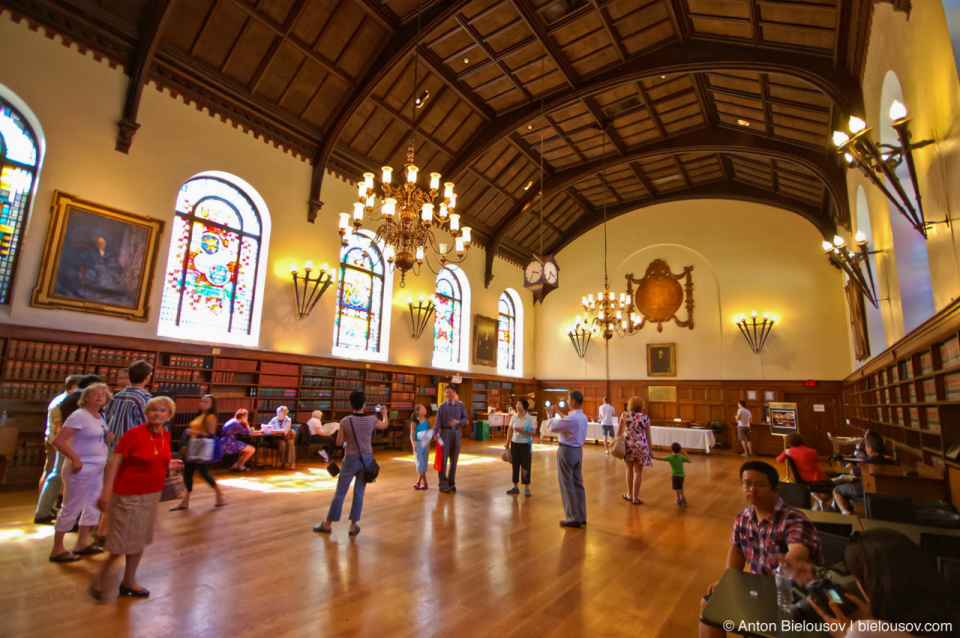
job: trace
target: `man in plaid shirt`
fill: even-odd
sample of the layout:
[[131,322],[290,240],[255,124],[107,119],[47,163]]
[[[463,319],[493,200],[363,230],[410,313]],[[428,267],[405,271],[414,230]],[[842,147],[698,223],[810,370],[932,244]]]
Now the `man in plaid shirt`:
[[145,361],[139,359],[129,366],[127,373],[130,385],[115,394],[106,409],[106,424],[115,437],[110,447],[111,451],[127,431],[139,425],[146,423],[146,419],[144,411],[147,401],[152,398],[152,394],[145,389],[145,385],[149,382],[153,367]]
[[[751,572],[772,577],[778,565],[782,564],[784,569],[800,586],[812,578],[814,562],[820,565],[823,561],[821,542],[813,523],[798,510],[785,504],[780,498],[779,475],[775,468],[763,461],[750,461],[743,464],[740,471],[741,486],[749,506],[737,515],[726,560],[726,569],[742,570],[748,564]],[[724,630],[700,623],[700,638],[725,635]],[[719,581],[712,583],[701,605],[701,612],[717,585]]]

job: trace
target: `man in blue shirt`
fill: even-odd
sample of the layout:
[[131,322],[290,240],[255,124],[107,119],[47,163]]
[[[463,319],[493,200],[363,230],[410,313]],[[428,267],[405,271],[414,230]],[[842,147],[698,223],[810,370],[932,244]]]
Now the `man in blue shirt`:
[[[446,400],[438,409],[436,420],[437,440],[443,444],[437,449],[442,458],[442,466],[438,473],[440,492],[445,493],[456,492],[455,476],[461,445],[461,428],[468,425],[468,418],[465,406],[457,399],[455,387],[447,385],[444,392]],[[450,465],[448,471],[447,466],[448,460]]]

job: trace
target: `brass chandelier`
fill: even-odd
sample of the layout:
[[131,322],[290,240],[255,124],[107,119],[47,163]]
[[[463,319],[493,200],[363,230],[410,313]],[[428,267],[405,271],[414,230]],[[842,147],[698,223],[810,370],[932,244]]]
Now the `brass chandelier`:
[[[365,213],[372,222],[380,222],[372,242],[383,242],[385,259],[389,267],[394,267],[401,272],[400,288],[405,287],[405,273],[412,271],[417,276],[424,261],[433,272],[438,272],[446,264],[457,264],[463,262],[471,245],[471,227],[461,225],[460,215],[456,211],[456,196],[453,182],[444,182],[442,194],[440,190],[441,174],[436,172],[430,173],[429,189],[425,190],[417,184],[419,169],[415,163],[415,144],[417,111],[424,103],[427,92],[413,100],[410,143],[404,168],[404,180],[398,185],[392,184],[393,170],[390,166],[382,166],[381,203],[377,206],[373,172],[365,172],[358,189],[359,200],[354,204],[352,220],[349,213],[340,213],[339,230],[342,244],[346,245],[350,234],[362,229]],[[418,58],[420,31],[418,14],[418,46],[414,50],[414,97],[418,87]],[[438,241],[434,233],[435,228],[451,234],[452,243]]]

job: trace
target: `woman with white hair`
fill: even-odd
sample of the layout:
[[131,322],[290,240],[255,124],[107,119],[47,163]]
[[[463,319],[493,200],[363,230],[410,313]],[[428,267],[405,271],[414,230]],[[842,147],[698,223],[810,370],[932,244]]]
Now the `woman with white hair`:
[[175,404],[169,397],[157,396],[149,400],[145,405],[146,423],[130,429],[120,439],[107,465],[104,477],[104,487],[97,506],[103,511],[109,511],[110,522],[105,548],[109,555],[90,587],[90,594],[97,600],[104,598],[106,581],[119,558],[125,555],[126,563],[123,578],[119,586],[119,597],[147,598],[150,592],[137,584],[136,573],[145,547],[152,544],[156,515],[168,470],[183,469],[182,461],[172,459],[169,431],[163,430],[163,425],[175,415]]
[[[63,474],[65,492],[63,506],[56,522],[53,546],[49,560],[58,563],[75,562],[83,556],[102,553],[103,549],[93,544],[90,538],[91,529],[99,523],[101,513],[97,506],[103,483],[103,472],[108,456],[107,444],[113,441],[114,435],[110,432],[100,411],[113,396],[105,383],[95,383],[83,389],[78,403],[79,407],[64,422],[52,445],[65,459]],[[72,529],[78,517],[80,526],[76,545],[73,551],[67,551],[64,545],[64,535]]]
[[324,461],[328,463],[333,454],[333,449],[336,444],[336,433],[337,427],[325,428],[322,422],[323,411],[319,410],[314,410],[306,424],[310,435],[310,443],[324,446],[320,449],[319,454]]

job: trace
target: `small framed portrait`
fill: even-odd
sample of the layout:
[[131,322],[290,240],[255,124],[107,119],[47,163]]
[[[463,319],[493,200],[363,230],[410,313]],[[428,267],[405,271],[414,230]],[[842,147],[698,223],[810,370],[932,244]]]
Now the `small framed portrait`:
[[483,316],[478,314],[475,318],[474,329],[473,360],[473,364],[495,367],[497,366],[498,330],[498,320]]
[[51,216],[38,279],[31,301],[32,306],[73,310],[142,321],[148,321],[149,309],[148,303],[159,243],[164,227],[164,221],[137,215],[81,199],[73,195],[54,191]]
[[676,367],[676,343],[669,343],[667,344],[647,344],[647,375],[653,377],[673,377],[677,376]]
[[768,391],[764,391],[764,399],[766,402],[770,402],[775,401],[776,397],[776,392],[771,390],[766,390]]
[[757,401],[758,395],[757,391],[755,390],[747,390],[746,393],[746,400],[749,401]]

